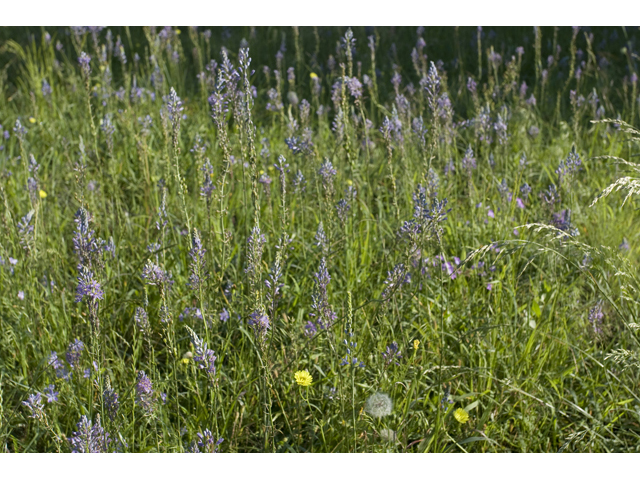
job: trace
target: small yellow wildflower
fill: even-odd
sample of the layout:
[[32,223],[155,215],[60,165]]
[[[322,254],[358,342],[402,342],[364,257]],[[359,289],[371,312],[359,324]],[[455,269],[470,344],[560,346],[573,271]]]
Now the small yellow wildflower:
[[37,123],[36,122],[36,119],[33,117],[29,117],[29,122],[33,124]]
[[183,356],[181,361],[185,364],[189,364],[190,361],[193,357],[193,353],[189,351],[187,351]]
[[468,412],[461,408],[458,408],[454,413],[454,417],[458,422],[462,424],[466,423],[469,419],[469,415]]
[[47,197],[47,193],[44,190],[40,190],[39,193],[40,198],[43,199]]
[[176,29],[175,33],[176,31],[176,35],[177,33],[178,35],[182,32],[181,31],[180,29]]
[[419,341],[421,340],[415,339],[413,342],[413,346],[414,350],[417,350],[421,342]]
[[352,180],[348,179],[347,179],[346,183],[350,186],[354,184],[353,183]]
[[313,79],[319,78],[318,77],[318,75],[316,73],[312,72],[310,74],[310,78]]
[[306,387],[310,386],[313,380],[313,379],[311,375],[308,371],[309,370],[304,370],[302,371],[298,371],[294,374],[295,380],[296,381],[298,385]]

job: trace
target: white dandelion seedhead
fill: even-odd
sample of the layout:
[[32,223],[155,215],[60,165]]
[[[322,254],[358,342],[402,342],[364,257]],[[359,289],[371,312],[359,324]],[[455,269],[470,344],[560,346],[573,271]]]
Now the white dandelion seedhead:
[[386,394],[378,392],[370,396],[367,400],[365,406],[365,411],[371,416],[376,418],[380,418],[391,414],[393,403],[390,397]]
[[382,429],[381,429],[379,433],[382,440],[386,442],[393,443],[397,442],[397,434],[394,430],[386,428]]

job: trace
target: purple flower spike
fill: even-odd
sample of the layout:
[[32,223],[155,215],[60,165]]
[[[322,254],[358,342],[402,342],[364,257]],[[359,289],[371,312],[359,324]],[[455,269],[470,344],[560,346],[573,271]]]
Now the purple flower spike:
[[66,353],[66,358],[71,367],[74,368],[78,367],[80,357],[84,348],[83,342],[78,339],[76,339],[69,344],[68,349]]
[[136,388],[136,401],[147,413],[151,413],[153,409],[154,405],[154,394],[155,394],[151,380],[148,378],[144,371],[140,371],[138,374]]
[[81,52],[81,54],[79,58],[78,56],[78,61],[81,67],[84,76],[87,77],[90,75],[91,71],[90,65],[91,57],[84,52]]
[[78,431],[73,432],[73,436],[69,438],[72,453],[105,453],[109,451],[109,445],[111,441],[109,434],[101,427],[99,413],[96,417],[95,425],[87,417],[83,415],[77,425]]
[[59,392],[55,391],[55,386],[51,383],[46,389],[45,387],[44,393],[47,399],[47,403],[57,402],[58,400]]

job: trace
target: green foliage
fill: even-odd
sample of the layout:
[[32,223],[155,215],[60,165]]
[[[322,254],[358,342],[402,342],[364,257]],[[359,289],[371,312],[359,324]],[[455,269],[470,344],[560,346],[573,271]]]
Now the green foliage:
[[[630,52],[638,31],[546,29],[502,29],[478,35],[476,29],[354,29],[355,57],[336,44],[346,33],[338,28],[201,29],[134,29],[55,31],[10,30],[0,50],[0,131],[9,133],[0,139],[0,442],[5,452],[67,451],[82,415],[110,432],[110,450],[178,452],[216,449],[197,435],[225,440],[216,448],[226,452],[373,452],[638,451],[640,428],[638,386],[638,228],[633,203],[639,180],[621,175],[638,153],[636,56]],[[59,400],[44,404],[44,418],[36,418],[23,402],[53,385]],[[73,244],[85,217],[96,247],[82,258]],[[391,414],[373,417],[364,405],[377,392],[392,400]],[[90,271],[104,295],[87,290],[78,302],[79,264]],[[76,338],[85,345],[76,368],[66,362],[65,353]],[[435,73],[440,87],[433,99],[421,81]],[[83,74],[77,60],[82,51],[92,56],[90,74]],[[293,375],[306,369],[313,379],[310,386],[297,385]],[[154,393],[141,398],[141,371],[150,379]],[[348,73],[362,84],[362,96],[352,95],[353,81],[338,82]],[[49,362],[54,351],[71,377]],[[112,412],[107,394],[118,394],[119,409]],[[225,76],[225,54],[238,75]],[[470,415],[463,423],[452,414],[460,407]],[[238,48],[249,45],[250,67]],[[214,91],[225,106],[216,114]],[[375,42],[375,56],[367,46],[369,34]],[[402,77],[396,90],[392,82],[394,71]],[[14,131],[17,120],[27,132]]]

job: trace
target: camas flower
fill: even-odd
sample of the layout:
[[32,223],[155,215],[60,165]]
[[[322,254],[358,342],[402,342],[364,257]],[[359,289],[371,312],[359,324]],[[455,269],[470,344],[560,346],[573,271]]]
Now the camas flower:
[[69,381],[72,375],[62,362],[58,357],[57,352],[53,351],[49,355],[48,364],[53,367],[57,378],[61,378],[67,381]]
[[302,192],[304,192],[306,188],[306,180],[301,170],[298,170],[298,171],[292,182],[294,187],[294,191],[297,193]]
[[477,83],[470,77],[468,77],[467,83],[467,87],[468,91],[472,93],[472,94],[476,93],[477,85]]
[[447,199],[440,201],[436,198],[429,198],[427,191],[422,185],[418,185],[416,191],[413,195],[414,209],[413,219],[405,222],[398,232],[398,236],[402,238],[414,238],[417,234],[427,233],[436,237],[440,236],[442,228],[440,224],[446,221],[449,210],[446,209]]
[[320,248],[323,252],[326,250],[328,241],[323,227],[323,223],[324,222],[320,221],[315,237],[315,245]]
[[362,97],[362,85],[360,81],[355,77],[348,79],[347,84],[350,93],[354,98],[358,99]]
[[151,380],[147,376],[144,371],[140,371],[137,376],[136,393],[136,401],[147,413],[151,413],[153,409],[155,401],[154,397],[155,394]]
[[119,407],[119,402],[118,395],[115,390],[111,388],[111,383],[109,378],[107,375],[105,388],[103,392],[103,397],[105,409],[111,421],[115,420]]
[[42,84],[41,91],[43,96],[46,97],[50,95],[52,91],[51,87],[47,80],[45,79],[42,80]]
[[630,245],[626,237],[625,237],[621,243],[618,247],[621,250],[625,252],[628,252],[630,249]]
[[30,413],[29,417],[34,419],[43,420],[45,416],[44,407],[42,403],[42,398],[41,394],[37,392],[33,394],[30,394],[27,400],[22,402],[22,403],[27,409]]
[[393,270],[388,272],[388,276],[384,283],[385,283],[386,287],[382,294],[382,299],[387,299],[391,297],[397,290],[401,289],[404,284],[410,283],[411,279],[411,275],[407,272],[404,264],[397,264]]
[[571,151],[565,160],[560,161],[559,168],[555,171],[558,175],[558,184],[561,185],[565,179],[569,180],[582,168],[580,156],[576,152],[575,146],[573,146]]
[[68,362],[72,368],[76,368],[78,366],[81,354],[84,348],[83,342],[78,339],[76,339],[69,344],[66,354],[67,363]]
[[394,341],[387,346],[386,350],[383,354],[386,366],[393,362],[399,365],[398,360],[402,358],[397,342]]
[[136,325],[140,331],[144,334],[149,332],[150,325],[149,325],[147,313],[145,309],[141,307],[137,307],[135,311],[134,318]]
[[252,327],[257,338],[263,343],[265,339],[270,326],[269,318],[266,313],[260,310],[256,310],[249,315],[248,325]]
[[564,209],[559,212],[552,215],[552,222],[555,227],[560,230],[572,236],[575,236],[579,234],[578,230],[572,225],[571,218],[571,209]]
[[78,278],[78,285],[76,291],[76,297],[75,301],[78,302],[82,301],[85,296],[89,297],[89,302],[93,303],[103,299],[104,293],[101,286],[93,277],[93,272],[84,266],[80,266],[80,272]]
[[435,114],[437,106],[437,98],[439,97],[440,87],[440,77],[437,69],[434,62],[430,62],[430,66],[426,77],[423,78],[420,82],[421,86],[425,89],[427,96],[428,103],[431,110]]
[[170,94],[164,98],[167,110],[169,114],[170,119],[174,128],[179,126],[180,115],[184,109],[182,100],[178,96],[174,88],[171,86]]
[[77,425],[77,431],[73,432],[73,436],[69,438],[69,441],[72,453],[107,453],[111,440],[109,434],[101,427],[100,420],[100,415],[98,414],[94,425],[84,414]]
[[[361,368],[365,368],[364,363],[358,359],[355,355],[356,354],[357,342],[344,339],[343,342],[346,348],[346,354],[341,360],[340,366],[349,366]],[[353,337],[353,333],[351,330],[351,324],[348,324],[346,331],[345,331],[351,339]]]
[[190,327],[185,326],[195,350],[194,360],[198,363],[198,367],[204,370],[212,384],[214,383],[216,370],[215,365],[215,361],[217,358],[212,350],[208,349],[207,343],[204,343]]
[[33,242],[34,236],[34,226],[30,224],[34,216],[35,211],[31,209],[18,223],[18,235],[20,239],[20,243],[23,247],[23,248],[28,250],[31,246]]
[[90,223],[92,219],[90,213],[82,207],[75,214],[76,231],[73,240],[74,250],[78,258],[79,265],[91,268],[95,263],[100,261],[99,255],[102,254],[104,244],[103,240],[95,237],[95,232],[90,229]]
[[142,277],[148,285],[154,285],[169,288],[174,284],[171,274],[161,269],[158,265],[154,263],[149,259],[147,263],[143,268]]
[[602,321],[604,317],[603,308],[602,310],[603,302],[599,300],[594,307],[590,309],[588,319],[592,327],[595,334],[597,335],[602,333]]
[[260,272],[263,251],[266,240],[264,234],[262,234],[259,226],[254,226],[248,239],[247,258],[247,266],[245,270],[249,277],[250,282],[256,283]]
[[332,185],[333,179],[337,175],[337,170],[333,166],[330,160],[326,159],[321,166],[318,173],[322,178],[323,183],[326,187]]
[[213,175],[214,171],[209,159],[207,158],[201,170],[203,174],[203,181],[202,185],[200,189],[200,195],[205,198],[209,201],[213,192],[216,188],[213,182]]
[[[20,142],[24,141],[24,139],[28,131],[21,123],[19,119],[17,119],[15,123],[15,127],[13,129],[14,132],[18,138]],[[5,139],[9,139],[8,132],[9,131],[5,131],[4,134]]]
[[266,108],[268,111],[272,111],[276,112],[282,110],[283,106],[282,102],[278,93],[276,89],[272,88],[267,92],[268,99],[269,97],[269,102],[267,103]]
[[476,168],[476,161],[473,150],[470,145],[466,151],[464,156],[462,160],[462,168],[470,174],[472,170]]
[[304,334],[308,337],[310,338],[314,336],[317,332],[317,328],[314,322],[310,321],[308,321],[304,328]]
[[331,279],[326,264],[326,259],[322,257],[319,267],[318,272],[314,274],[315,289],[312,295],[312,311],[310,314],[315,320],[316,326],[322,329],[326,329],[331,326],[337,317],[332,307],[329,302],[328,297],[327,287]]
[[508,135],[507,132],[507,124],[505,118],[500,114],[498,114],[497,120],[494,125],[494,129],[496,133],[499,144],[502,145],[506,143]]
[[202,433],[197,433],[198,440],[194,442],[190,450],[193,453],[217,453],[218,447],[224,440],[222,437],[216,440],[213,434],[209,429],[205,429]]
[[341,223],[345,223],[347,216],[348,213],[351,207],[347,201],[348,200],[342,199],[341,199],[336,206],[336,212]]
[[47,399],[47,403],[57,402],[58,400],[59,392],[55,391],[55,387],[53,384],[49,384],[47,388],[45,388],[44,393]]
[[91,70],[90,65],[91,57],[84,52],[81,52],[80,56],[78,57],[78,61],[80,65],[82,72],[85,77],[89,77]]
[[209,275],[206,271],[206,268],[204,256],[207,250],[203,247],[199,232],[194,227],[192,237],[192,248],[189,252],[189,256],[191,257],[190,268],[189,286],[192,290],[196,290],[202,287]]

